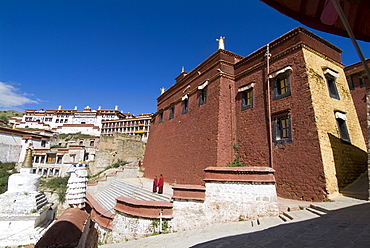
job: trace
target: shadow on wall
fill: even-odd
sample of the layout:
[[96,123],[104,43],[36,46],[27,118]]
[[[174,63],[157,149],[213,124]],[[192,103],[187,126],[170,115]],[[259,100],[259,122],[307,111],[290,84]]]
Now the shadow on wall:
[[[331,146],[333,153],[336,172],[336,176],[338,181],[338,185],[340,192],[348,185],[352,183],[361,176],[360,175],[367,171],[367,152],[359,148],[340,139],[329,133],[328,134]],[[367,188],[369,185],[367,183]]]
[[206,248],[216,247],[220,248],[239,247],[368,247],[370,236],[370,232],[365,231],[370,229],[370,203],[363,204],[332,211],[321,217],[299,222],[288,223],[260,231],[222,238],[192,246],[194,248]]

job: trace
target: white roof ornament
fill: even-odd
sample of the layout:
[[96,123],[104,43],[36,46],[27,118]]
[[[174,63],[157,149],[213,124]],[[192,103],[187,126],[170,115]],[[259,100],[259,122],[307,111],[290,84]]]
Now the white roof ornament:
[[218,50],[223,49],[221,50],[225,50],[225,46],[224,41],[225,37],[220,36],[220,38],[215,40],[218,41]]
[[339,77],[339,74],[336,72],[328,68],[328,70],[327,68],[324,72],[324,74],[328,74],[332,76],[333,77]]
[[182,97],[182,101],[187,100],[189,97],[189,95],[187,94]]
[[238,89],[238,92],[242,92],[250,89],[254,87],[255,85],[255,83],[251,83],[249,84],[248,84]]
[[198,86],[198,89],[201,90],[205,88],[208,84],[208,80],[206,81],[202,84]]
[[284,73],[288,71],[292,71],[293,70],[291,66],[288,66],[276,72],[270,74],[269,76],[270,80],[272,78],[274,78],[280,74]]
[[339,112],[335,112],[336,119],[341,119],[345,121],[347,120],[346,114],[343,113],[338,111]]

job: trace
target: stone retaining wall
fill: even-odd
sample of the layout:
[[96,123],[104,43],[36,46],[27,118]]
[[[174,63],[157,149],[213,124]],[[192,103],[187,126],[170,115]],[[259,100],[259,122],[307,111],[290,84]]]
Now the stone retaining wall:
[[[277,216],[279,212],[278,209],[274,175],[274,170],[267,167],[209,167],[205,169],[206,174],[205,195],[204,202],[194,193],[195,198],[185,197],[173,197],[173,219],[171,222],[175,230],[190,230],[194,228],[208,225],[212,223],[221,222],[230,222],[249,219],[254,219],[265,216]],[[189,186],[188,191],[192,190],[199,191],[198,187]],[[178,190],[174,186],[174,196],[179,195]]]
[[158,231],[160,218],[165,224],[166,232],[188,230],[203,227],[213,223],[226,222],[232,222],[255,219],[266,216],[278,216],[279,212],[278,208],[274,174],[274,170],[268,167],[206,167],[205,187],[200,185],[174,185],[173,202],[157,201],[145,201],[122,197],[117,197],[117,203],[115,207],[116,215],[111,223],[112,231],[110,232],[101,228],[101,242],[120,242],[127,240],[139,238],[153,234]]

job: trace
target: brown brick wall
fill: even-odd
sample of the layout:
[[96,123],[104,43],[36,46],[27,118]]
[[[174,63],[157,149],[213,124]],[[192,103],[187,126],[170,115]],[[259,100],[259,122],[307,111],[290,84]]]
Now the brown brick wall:
[[[224,166],[234,159],[233,143],[238,147],[237,153],[241,162],[248,166],[270,166],[268,118],[267,106],[266,65],[266,46],[244,58],[226,51],[218,51],[189,73],[183,73],[176,79],[177,83],[158,98],[158,111],[154,117],[145,155],[145,177],[151,177],[162,173],[168,182],[175,182],[183,184],[204,184],[204,168],[214,166]],[[353,157],[363,153],[364,143],[348,88],[345,84],[345,78],[340,60],[341,50],[302,28],[298,28],[270,43],[271,53],[270,74],[288,66],[292,67],[290,78],[291,95],[277,100],[271,100],[272,117],[284,113],[289,113],[291,118],[292,132],[292,143],[273,146],[273,167],[275,171],[277,191],[280,196],[295,199],[312,200],[316,201],[338,192],[338,182],[345,184],[352,180],[360,167],[353,159],[347,159],[338,154],[346,145],[331,142],[330,135],[339,138],[334,111],[339,110],[347,114],[349,131],[353,147],[357,147],[359,153],[353,152]],[[342,100],[330,99],[323,73],[323,67],[328,67],[340,73],[338,81],[338,91]],[[254,83],[254,99],[253,108],[241,110],[241,96],[237,89],[249,83]],[[198,91],[196,87],[209,80],[207,104],[198,107]],[[188,92],[189,96],[189,113],[181,115],[181,97]],[[176,106],[175,119],[169,120],[169,106]],[[164,111],[163,123],[158,123],[158,112]],[[271,80],[271,93],[273,93],[273,80]],[[340,172],[337,178],[336,172]]]
[[[234,83],[227,74],[220,73],[217,69],[221,68],[222,72],[234,72],[232,63],[240,57],[228,52],[219,50],[204,62],[188,74],[184,73],[177,78],[177,84],[169,89],[158,98],[158,110],[164,110],[163,123],[158,123],[158,112],[156,114],[151,129],[144,158],[145,176],[150,178],[156,175],[163,174],[167,182],[175,182],[185,184],[203,184],[204,168],[211,166],[224,166],[233,159],[232,142],[232,136],[233,124],[231,119],[233,108],[234,96],[231,90]],[[199,90],[196,88],[207,80],[208,82],[207,104],[199,106]],[[182,104],[181,97],[189,93],[189,108],[188,113],[182,115]],[[175,117],[169,121],[169,106],[175,106]]]
[[[280,53],[272,54],[270,68],[270,73],[290,65],[293,69],[290,78],[290,83],[291,95],[277,100],[271,100],[271,108],[272,116],[283,112],[290,113],[291,118],[293,143],[289,144],[273,146],[273,167],[276,171],[276,179],[277,191],[280,196],[296,199],[313,200],[321,200],[325,198],[325,183],[314,115],[310,93],[308,85],[304,58],[301,50],[296,50],[284,56],[274,59]],[[252,109],[241,110],[241,104],[240,93],[236,105],[239,154],[242,162],[248,166],[269,166],[269,136],[266,94],[267,86],[265,74],[266,67],[262,67],[260,70],[247,74],[238,80],[237,85],[239,87],[246,83],[255,81],[254,94],[254,105]],[[272,99],[274,83],[271,79],[271,99]]]
[[[361,87],[360,84],[359,80],[359,76],[356,72],[355,74],[352,74],[352,78],[355,88],[350,91],[356,110],[363,134],[364,138],[368,136],[367,123],[367,116],[366,95],[366,87]],[[363,83],[370,85],[369,80],[366,78]]]

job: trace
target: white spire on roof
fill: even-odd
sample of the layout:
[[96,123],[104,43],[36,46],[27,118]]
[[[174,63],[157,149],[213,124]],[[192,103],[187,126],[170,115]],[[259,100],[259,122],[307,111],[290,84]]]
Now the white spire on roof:
[[220,38],[215,40],[218,41],[218,49],[221,50],[219,49],[225,50],[225,46],[224,41],[225,37],[220,36]]

